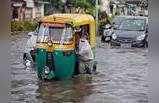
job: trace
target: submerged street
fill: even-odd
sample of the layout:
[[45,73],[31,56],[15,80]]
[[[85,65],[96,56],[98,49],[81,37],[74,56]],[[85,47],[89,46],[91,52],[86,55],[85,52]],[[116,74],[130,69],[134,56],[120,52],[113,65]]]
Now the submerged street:
[[128,49],[120,48],[113,48],[107,47],[105,43],[100,43],[100,37],[97,41],[96,55],[96,59],[98,62],[97,69],[98,73],[95,75],[80,75],[68,81],[39,81],[36,75],[35,68],[27,68],[23,65],[22,54],[23,56],[24,45],[26,44],[27,38],[26,34],[21,34],[17,35],[11,37],[10,61],[11,65],[11,95],[10,102],[13,103],[27,103],[25,102],[32,103],[148,103],[148,97],[149,89],[147,77],[148,73],[148,50],[143,48],[132,48]]

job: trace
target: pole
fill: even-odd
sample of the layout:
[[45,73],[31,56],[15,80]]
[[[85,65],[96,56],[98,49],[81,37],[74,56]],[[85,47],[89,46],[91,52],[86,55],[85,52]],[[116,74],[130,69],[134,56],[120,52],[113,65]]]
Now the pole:
[[98,33],[98,0],[96,0],[96,18],[95,16],[96,24],[96,36]]

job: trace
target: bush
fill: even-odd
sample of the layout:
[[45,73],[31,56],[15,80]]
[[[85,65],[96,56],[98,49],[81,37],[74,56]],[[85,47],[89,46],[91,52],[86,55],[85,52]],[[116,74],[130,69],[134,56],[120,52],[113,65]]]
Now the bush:
[[38,23],[35,21],[11,21],[11,32],[22,31],[32,31],[36,29]]

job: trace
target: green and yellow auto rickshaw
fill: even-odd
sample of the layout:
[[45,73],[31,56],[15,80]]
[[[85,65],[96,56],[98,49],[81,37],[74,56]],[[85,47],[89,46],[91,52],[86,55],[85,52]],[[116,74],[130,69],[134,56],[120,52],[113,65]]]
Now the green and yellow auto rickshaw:
[[[55,79],[53,78],[60,79],[70,79],[78,70],[76,69],[79,69],[77,65],[78,65],[78,56],[76,52],[78,47],[78,40],[79,36],[78,35],[81,28],[85,28],[87,32],[87,38],[88,40],[94,55],[95,55],[96,35],[95,21],[93,17],[91,15],[85,14],[54,14],[42,18],[39,23],[39,27],[38,32],[36,47],[37,49],[36,54],[36,58],[35,62],[37,73],[39,79]],[[96,68],[96,62],[95,61],[92,68]]]

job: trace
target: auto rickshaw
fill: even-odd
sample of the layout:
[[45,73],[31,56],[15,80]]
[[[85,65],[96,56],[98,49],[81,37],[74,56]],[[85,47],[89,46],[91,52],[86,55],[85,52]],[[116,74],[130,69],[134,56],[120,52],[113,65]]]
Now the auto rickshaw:
[[[88,36],[87,38],[89,42],[94,55],[95,55],[96,37],[96,33],[95,22],[94,18],[90,15],[86,14],[55,14],[47,16],[46,16],[41,19],[39,23],[36,47],[36,55],[35,64],[37,72],[38,78],[41,79],[61,79],[63,80],[70,79],[75,73],[79,69],[77,65],[78,65],[78,55],[76,52],[78,48],[78,42],[77,44],[78,35],[80,28],[84,26],[85,27],[87,28]],[[96,61],[94,60],[93,64],[93,68],[96,68]]]

